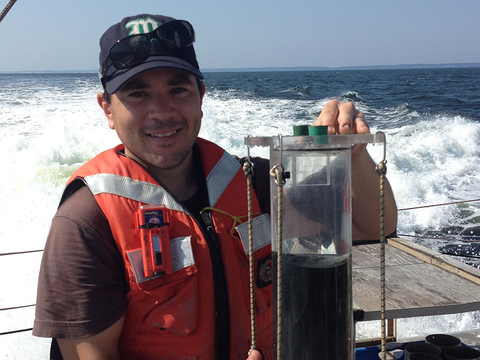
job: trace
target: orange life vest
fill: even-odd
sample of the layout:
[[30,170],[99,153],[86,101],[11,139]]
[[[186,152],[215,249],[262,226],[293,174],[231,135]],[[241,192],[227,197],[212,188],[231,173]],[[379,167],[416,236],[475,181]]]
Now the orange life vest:
[[[113,236],[123,257],[129,289],[127,294],[128,308],[125,315],[125,322],[119,345],[122,359],[215,359],[215,305],[212,263],[206,237],[200,226],[184,207],[141,166],[133,160],[122,155],[123,144],[98,155],[76,171],[70,179],[83,178],[109,222]],[[249,276],[249,263],[245,248],[246,244],[232,228],[237,225],[231,216],[241,217],[246,221],[247,209],[247,186],[244,173],[238,161],[218,146],[206,140],[197,139],[203,164],[214,227],[219,239],[227,286],[230,318],[230,358],[245,360],[251,343]],[[135,227],[134,214],[140,206],[148,204],[165,204],[169,212],[169,224],[174,273],[169,275],[144,278],[139,230]],[[263,354],[265,359],[273,359],[273,327],[270,238],[257,239],[254,234],[256,341],[257,347]],[[260,213],[258,202],[253,193],[253,213]],[[253,220],[261,220],[263,215]]]

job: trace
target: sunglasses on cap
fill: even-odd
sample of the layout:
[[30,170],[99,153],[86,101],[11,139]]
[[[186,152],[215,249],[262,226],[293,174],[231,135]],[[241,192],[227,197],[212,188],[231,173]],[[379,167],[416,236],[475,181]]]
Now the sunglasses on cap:
[[195,33],[193,27],[188,21],[182,20],[173,20],[161,25],[153,31],[148,33],[129,36],[120,40],[111,47],[106,58],[103,62],[100,71],[101,78],[112,65],[118,70],[126,69],[134,67],[145,61],[151,55],[156,54],[155,48],[151,46],[155,40],[165,49],[172,50],[185,48],[191,45],[195,42]]

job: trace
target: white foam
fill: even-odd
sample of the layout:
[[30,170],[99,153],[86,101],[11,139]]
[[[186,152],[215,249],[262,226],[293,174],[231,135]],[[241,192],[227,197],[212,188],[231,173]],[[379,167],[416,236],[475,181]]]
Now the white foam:
[[[480,141],[480,124],[470,122],[458,117],[454,118],[443,117],[430,121],[421,121],[413,125],[407,125],[394,130],[387,130],[388,156],[388,171],[387,175],[394,191],[399,209],[420,206],[448,203],[454,201],[478,199],[480,194],[478,187],[480,178],[477,171],[480,167],[480,149],[478,145]],[[438,229],[459,223],[459,206],[449,206],[399,212],[399,232],[411,235],[415,230]],[[480,204],[473,203],[467,206],[479,215]]]
[[[0,95],[2,105],[0,149],[0,167],[3,175],[0,196],[0,238],[8,240],[0,242],[0,252],[39,249],[43,248],[51,219],[54,214],[66,180],[78,166],[99,152],[117,144],[118,140],[114,132],[109,129],[95,98],[98,84],[78,80],[79,91],[65,92],[60,88],[46,89],[41,85],[30,87],[31,91],[15,97],[16,103],[7,104],[5,96]],[[408,104],[375,110],[360,102],[359,108],[374,118],[372,132],[383,130],[387,136],[387,176],[391,183],[400,208],[448,202],[457,199],[480,198],[480,158],[479,154],[480,124],[456,117],[424,118],[408,109]],[[274,136],[280,133],[291,134],[291,125],[312,123],[328,100],[290,100],[271,98],[258,99],[254,95],[233,90],[208,92],[203,104],[204,118],[200,135],[219,144],[235,155],[245,156],[247,151],[243,143],[246,136]],[[459,210],[457,205],[399,212],[399,232],[409,234],[428,229],[437,229],[458,223]],[[21,262],[28,276],[18,291],[14,286],[25,278],[24,271],[10,272],[9,282],[2,281],[2,294],[0,306],[20,305],[34,301],[38,271],[38,260],[28,261],[19,255],[6,262],[2,256],[0,263]],[[49,340],[34,338],[28,333],[0,337],[0,358],[44,359],[48,351]],[[476,313],[468,313],[446,319],[421,321],[409,320],[398,322],[398,333],[406,337],[430,331],[431,327],[444,323],[459,324],[461,329],[479,327]],[[1,331],[15,330],[23,326],[32,327],[33,313],[28,311],[22,312],[12,311],[6,320],[0,318],[0,324],[9,325]],[[369,151],[377,162],[382,158],[382,148],[369,146]],[[363,333],[370,337],[378,330],[377,325],[364,324]],[[268,156],[269,148],[257,148],[252,155]],[[475,216],[479,216],[480,203],[469,205]],[[358,96],[357,92],[347,92],[346,96]],[[458,330],[451,325],[445,331]],[[291,89],[287,91],[302,91],[306,89]]]

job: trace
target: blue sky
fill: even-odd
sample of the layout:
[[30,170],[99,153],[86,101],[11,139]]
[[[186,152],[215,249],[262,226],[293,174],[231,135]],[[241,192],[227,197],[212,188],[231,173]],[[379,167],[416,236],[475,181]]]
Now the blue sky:
[[[346,0],[325,1],[313,0],[244,0],[240,1],[216,0],[138,0],[134,1],[88,0],[18,0],[0,26],[0,71],[98,70],[98,39],[109,26],[126,16],[144,13],[163,14],[190,21],[197,32],[196,50],[201,69],[223,68],[319,66],[324,67],[388,65],[426,63],[430,64],[480,62],[480,0],[364,0],[360,1]],[[9,0],[0,0],[0,9],[4,8]]]

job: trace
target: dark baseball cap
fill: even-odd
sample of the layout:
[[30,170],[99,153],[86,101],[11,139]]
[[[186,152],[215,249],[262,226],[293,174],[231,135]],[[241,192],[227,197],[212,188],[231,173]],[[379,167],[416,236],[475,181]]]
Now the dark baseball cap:
[[[135,16],[127,17],[120,22],[110,27],[100,38],[100,67],[99,76],[106,92],[113,95],[121,86],[134,77],[149,70],[160,68],[164,68],[180,70],[190,73],[202,81],[204,76],[200,71],[193,45],[194,37],[193,27],[188,22],[161,15],[140,14]],[[141,61],[126,65],[124,61],[117,61],[120,65],[116,65],[111,56],[116,48],[124,47],[119,51],[115,52],[116,57],[124,57],[129,60],[140,52],[134,47],[141,43],[138,38],[150,40],[150,42],[145,41],[142,49]],[[173,40],[177,40],[178,36],[184,34],[191,37],[191,43],[184,43],[175,41],[163,43],[161,38],[164,33],[172,35]],[[179,31],[175,31],[175,27],[181,27]],[[162,25],[168,24],[163,28],[159,29]],[[139,34],[139,38],[132,36]],[[169,31],[160,31],[165,28]],[[121,41],[130,37],[130,39]]]

